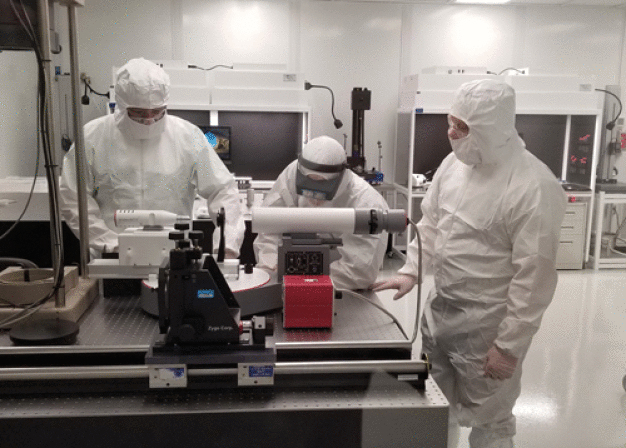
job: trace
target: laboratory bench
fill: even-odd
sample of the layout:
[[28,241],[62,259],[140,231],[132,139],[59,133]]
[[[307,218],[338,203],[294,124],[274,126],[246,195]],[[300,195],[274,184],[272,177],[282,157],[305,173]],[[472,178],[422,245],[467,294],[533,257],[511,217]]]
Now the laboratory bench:
[[[195,446],[318,447],[326,445],[348,447],[446,447],[449,404],[427,372],[418,382],[414,376],[398,374],[382,368],[367,373],[360,371],[317,374],[313,372],[289,374],[290,368],[306,369],[306,363],[320,361],[341,364],[343,359],[370,364],[390,358],[400,361],[413,358],[411,344],[389,317],[371,305],[346,293],[335,301],[335,315],[332,330],[283,330],[280,313],[271,313],[275,320],[274,339],[277,355],[274,386],[237,387],[230,373],[191,377],[187,388],[149,389],[148,369],[143,360],[151,343],[159,334],[158,319],[144,312],[137,296],[98,296],[79,321],[80,329],[76,344],[65,346],[15,346],[6,332],[0,334],[0,446],[46,447],[89,446],[93,448],[123,446]],[[381,303],[373,292],[369,299]]]
[[[593,269],[619,268],[626,268],[626,254],[623,247],[616,249],[613,245],[612,239],[616,236],[612,233],[611,224],[612,212],[608,210],[611,207],[626,205],[626,185],[621,184],[598,185],[598,190],[595,195],[595,212],[593,224],[593,246],[591,251],[590,260]],[[621,222],[619,222],[617,227],[621,228]]]

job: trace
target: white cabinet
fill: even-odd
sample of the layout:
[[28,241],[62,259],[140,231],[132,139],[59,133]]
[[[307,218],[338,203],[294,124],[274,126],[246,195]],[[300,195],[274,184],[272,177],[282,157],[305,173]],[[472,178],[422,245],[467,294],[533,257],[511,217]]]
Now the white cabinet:
[[296,159],[310,135],[310,107],[308,103],[308,93],[304,88],[304,74],[271,70],[244,70],[238,69],[213,71],[209,72],[189,68],[179,61],[164,61],[163,66],[171,78],[170,97],[167,112],[195,124],[205,133],[209,132],[220,136],[222,150],[218,152],[230,171],[238,177],[249,177],[261,181],[274,181],[289,163]]
[[584,264],[585,248],[585,241],[587,218],[587,203],[583,202],[578,202],[574,203],[568,203],[562,225],[557,256],[557,269],[582,269]]
[[[593,208],[595,177],[601,137],[602,117],[602,96],[580,78],[568,76],[531,76],[445,75],[424,74],[410,76],[404,79],[400,96],[400,106],[397,112],[393,181],[396,192],[396,208],[406,208],[408,216],[420,219],[419,202],[425,190],[416,188],[413,174],[424,174],[430,179],[443,159],[451,150],[447,136],[447,116],[454,92],[462,84],[473,79],[494,78],[512,85],[516,91],[517,117],[516,126],[528,149],[547,165],[558,178],[587,188],[588,201],[580,204],[572,202],[568,210],[575,212],[573,217],[568,216],[562,235],[559,252],[559,267],[563,269],[581,269],[586,261],[589,253],[591,214],[588,210]],[[405,234],[396,238],[396,247],[401,250],[413,236],[410,228]]]

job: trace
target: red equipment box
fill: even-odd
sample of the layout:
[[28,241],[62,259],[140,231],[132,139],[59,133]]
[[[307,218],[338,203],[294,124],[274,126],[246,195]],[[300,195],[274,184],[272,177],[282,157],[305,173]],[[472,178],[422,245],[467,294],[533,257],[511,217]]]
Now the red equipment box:
[[284,275],[283,280],[283,328],[332,328],[334,309],[334,289],[330,277],[326,275]]

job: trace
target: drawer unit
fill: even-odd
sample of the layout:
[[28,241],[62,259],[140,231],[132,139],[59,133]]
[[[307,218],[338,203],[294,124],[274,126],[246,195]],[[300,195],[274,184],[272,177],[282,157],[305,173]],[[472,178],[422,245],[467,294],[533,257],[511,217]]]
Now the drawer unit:
[[587,212],[587,204],[583,202],[568,203],[562,223],[556,265],[558,269],[582,269],[584,261],[584,247]]

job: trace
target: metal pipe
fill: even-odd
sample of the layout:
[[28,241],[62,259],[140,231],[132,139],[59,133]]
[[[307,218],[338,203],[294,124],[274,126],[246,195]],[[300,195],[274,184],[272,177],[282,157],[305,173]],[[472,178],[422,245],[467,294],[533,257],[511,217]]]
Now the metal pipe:
[[107,366],[71,367],[4,368],[0,370],[0,380],[4,381],[21,380],[67,380],[90,379],[134,378],[148,377],[148,367],[144,365],[142,366]]
[[85,150],[83,126],[82,107],[80,101],[80,74],[78,62],[78,47],[76,7],[72,4],[68,4],[67,8],[68,12],[70,56],[70,70],[72,97],[75,156],[79,225],[80,257],[79,271],[82,278],[88,278],[89,244],[87,202],[85,182],[86,177],[85,160]]
[[[29,380],[56,380],[138,378],[148,377],[149,371],[149,366],[145,365],[135,366],[84,366],[21,368],[0,368],[0,381]],[[396,373],[412,373],[425,372],[427,368],[425,362],[416,360],[384,361],[375,361],[284,362],[275,364],[274,371],[276,375],[297,374],[313,374],[366,373],[382,371],[388,371]],[[194,376],[238,375],[237,368],[216,368],[212,369],[188,369],[188,376]]]
[[[411,341],[405,338],[400,340],[360,341],[351,342],[345,341],[289,342],[275,342],[275,346],[279,349],[283,350],[288,349],[335,349],[339,348],[348,349],[371,348],[411,348]],[[31,354],[49,354],[53,353],[72,354],[99,353],[105,353],[116,352],[121,348],[118,346],[107,345],[103,346],[38,346],[34,347],[24,346],[18,346],[0,347],[0,355]],[[123,352],[145,353],[149,349],[148,345],[137,344],[123,347]]]
[[[45,157],[46,171],[48,181],[50,208],[50,225],[53,278],[63,285],[63,243],[59,205],[57,201],[59,196],[58,177],[54,147],[54,128],[52,92],[51,59],[49,11],[49,4],[47,0],[38,0],[39,39],[43,71],[43,80],[45,88],[44,97],[45,102],[44,109],[45,125],[47,133],[47,145],[49,160]],[[65,307],[65,294],[58,289],[55,294],[55,307]]]
[[301,374],[338,373],[365,373],[381,371],[389,371],[397,373],[407,373],[424,372],[427,370],[425,362],[416,360],[382,361],[347,361],[293,362],[276,363],[275,370],[275,374]]
[[[120,346],[111,345],[95,346],[77,346],[79,345],[69,346],[53,345],[51,346],[9,346],[0,348],[0,356],[31,354],[41,355],[54,354],[79,354],[120,353]],[[149,345],[129,345],[123,347],[123,353],[144,353],[149,349]]]
[[350,342],[348,341],[323,341],[301,342],[276,342],[275,344],[278,349],[335,349],[339,348],[346,349],[373,348],[411,348],[411,341],[408,339],[400,339],[398,340],[361,341]]

